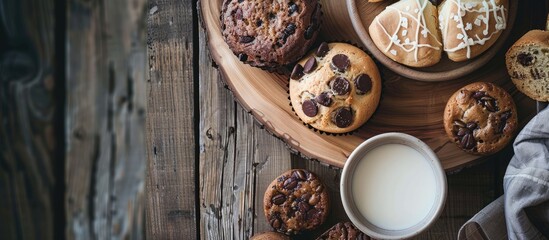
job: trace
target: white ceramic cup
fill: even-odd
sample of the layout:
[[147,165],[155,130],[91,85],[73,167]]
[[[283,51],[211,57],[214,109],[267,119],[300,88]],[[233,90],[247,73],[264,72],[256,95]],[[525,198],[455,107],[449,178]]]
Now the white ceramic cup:
[[[447,193],[447,188],[446,175],[435,153],[431,150],[429,146],[419,139],[410,135],[402,133],[386,133],[372,137],[361,144],[351,153],[344,166],[342,173],[340,184],[340,189],[341,199],[346,213],[355,226],[368,235],[374,238],[381,239],[396,239],[409,238],[418,234],[425,230],[434,223],[443,210]],[[433,206],[426,216],[416,224],[408,228],[399,230],[389,230],[378,227],[370,222],[361,213],[358,209],[354,201],[352,190],[353,176],[358,164],[363,158],[365,154],[375,148],[387,144],[402,144],[410,147],[418,151],[430,165],[434,175],[435,181],[435,200]]]

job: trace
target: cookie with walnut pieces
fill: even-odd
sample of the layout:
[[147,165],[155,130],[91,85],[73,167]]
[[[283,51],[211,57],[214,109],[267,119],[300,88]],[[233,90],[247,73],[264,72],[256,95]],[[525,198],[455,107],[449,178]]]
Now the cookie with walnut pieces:
[[451,96],[447,103],[444,113],[444,124],[445,130],[449,138],[459,146],[463,150],[472,154],[485,155],[492,154],[504,148],[513,138],[517,129],[518,124],[516,107],[512,97],[503,89],[491,83],[481,82],[477,82],[468,85],[460,89]]
[[317,228],[326,220],[329,209],[329,201],[328,192],[318,177],[312,172],[302,169],[294,169],[286,172],[275,179],[268,187],[265,193],[263,202],[264,204],[264,211],[266,218],[269,223],[276,231],[290,235],[299,233]]

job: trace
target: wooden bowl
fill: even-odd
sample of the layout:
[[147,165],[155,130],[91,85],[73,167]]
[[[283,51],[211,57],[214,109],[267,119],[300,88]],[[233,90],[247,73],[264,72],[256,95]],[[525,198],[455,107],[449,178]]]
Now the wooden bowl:
[[347,0],[347,6],[353,27],[362,42],[378,61],[393,71],[405,77],[421,81],[443,81],[455,79],[466,75],[474,71],[483,66],[494,57],[503,45],[508,36],[509,36],[515,20],[519,1],[509,0],[509,8],[507,26],[493,46],[479,56],[469,60],[461,62],[452,62],[444,53],[441,61],[433,66],[422,68],[415,68],[406,66],[394,61],[381,52],[373,42],[369,35],[368,28],[375,17],[387,7],[397,1],[384,1],[376,3],[371,3],[365,0]]

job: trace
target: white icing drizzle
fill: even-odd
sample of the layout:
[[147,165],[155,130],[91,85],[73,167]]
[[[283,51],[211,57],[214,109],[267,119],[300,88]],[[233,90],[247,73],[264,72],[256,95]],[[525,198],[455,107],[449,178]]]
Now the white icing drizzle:
[[[391,9],[397,11],[399,15],[399,26],[393,34],[388,33],[387,29],[380,23],[379,18],[375,18],[377,23],[389,39],[391,42],[384,50],[386,54],[388,52],[395,56],[399,53],[395,49],[391,49],[393,45],[399,47],[406,52],[414,52],[414,58],[417,63],[418,59],[418,52],[419,48],[424,47],[440,50],[441,43],[434,34],[429,31],[426,25],[424,11],[429,1],[427,0],[415,0],[416,3],[416,7],[420,6],[420,9],[416,8],[413,11],[415,16],[410,13],[410,6],[406,6],[405,11],[402,11],[392,6],[388,6],[387,9]],[[415,30],[415,39],[411,40],[407,37],[402,43],[397,34],[401,31],[401,36],[406,36],[411,30],[407,30],[409,25],[408,20],[412,20],[417,23],[417,27]],[[433,46],[429,44],[420,44],[420,33],[423,38],[427,38],[429,34],[433,38],[439,46]],[[423,4],[420,2],[423,1]]]
[[[446,19],[439,18],[441,31],[443,31],[444,39],[449,39],[448,32],[450,19],[458,23],[456,27],[462,31],[457,34],[456,38],[462,40],[457,47],[451,48],[444,47],[445,52],[455,52],[467,48],[467,59],[471,58],[471,46],[478,45],[483,45],[492,38],[492,36],[505,29],[507,25],[505,15],[505,11],[507,11],[503,5],[499,6],[495,3],[495,0],[488,0],[482,1],[482,7],[477,9],[477,4],[469,2],[467,3],[462,3],[461,0],[448,0],[448,4],[455,4],[458,8],[456,13],[451,13],[447,15]],[[472,30],[472,23],[463,23],[463,16],[469,13],[477,13],[478,15],[473,24],[478,27],[485,25],[485,27],[482,33],[482,37],[477,34],[473,37],[469,37],[467,31]],[[490,21],[490,14],[492,14],[495,21],[495,30],[489,35]]]

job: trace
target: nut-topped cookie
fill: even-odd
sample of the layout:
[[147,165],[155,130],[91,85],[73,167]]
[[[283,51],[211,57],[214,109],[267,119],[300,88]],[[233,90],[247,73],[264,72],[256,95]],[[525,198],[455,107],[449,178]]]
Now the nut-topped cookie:
[[319,237],[318,236],[317,240],[368,240],[371,238],[359,230],[350,222],[340,222],[335,225],[329,229]]
[[320,27],[321,15],[321,7],[317,0],[273,1],[275,0],[258,1],[224,0],[220,19],[222,34],[226,43],[240,61],[266,70],[277,71],[282,67],[298,60],[304,55],[315,41]]
[[322,43],[321,45],[296,64],[292,72],[289,87],[291,103],[296,113],[303,122],[319,130],[332,133],[345,133],[355,130],[367,121],[371,116],[379,103],[381,88],[381,81],[379,72],[373,60],[362,50],[350,44],[342,43]]
[[268,187],[264,196],[264,211],[266,218],[269,223],[276,231],[288,234],[296,234],[306,230],[311,230],[316,228],[322,224],[326,219],[329,209],[329,204],[328,193],[326,189],[314,173],[301,169],[294,169],[286,172],[275,179]]
[[478,82],[467,85],[456,92],[449,99],[444,112],[444,127],[449,138],[465,151],[473,154],[486,155],[494,153],[505,147],[512,140],[517,128],[517,114],[515,105],[511,96],[503,89],[491,83],[482,82]]

